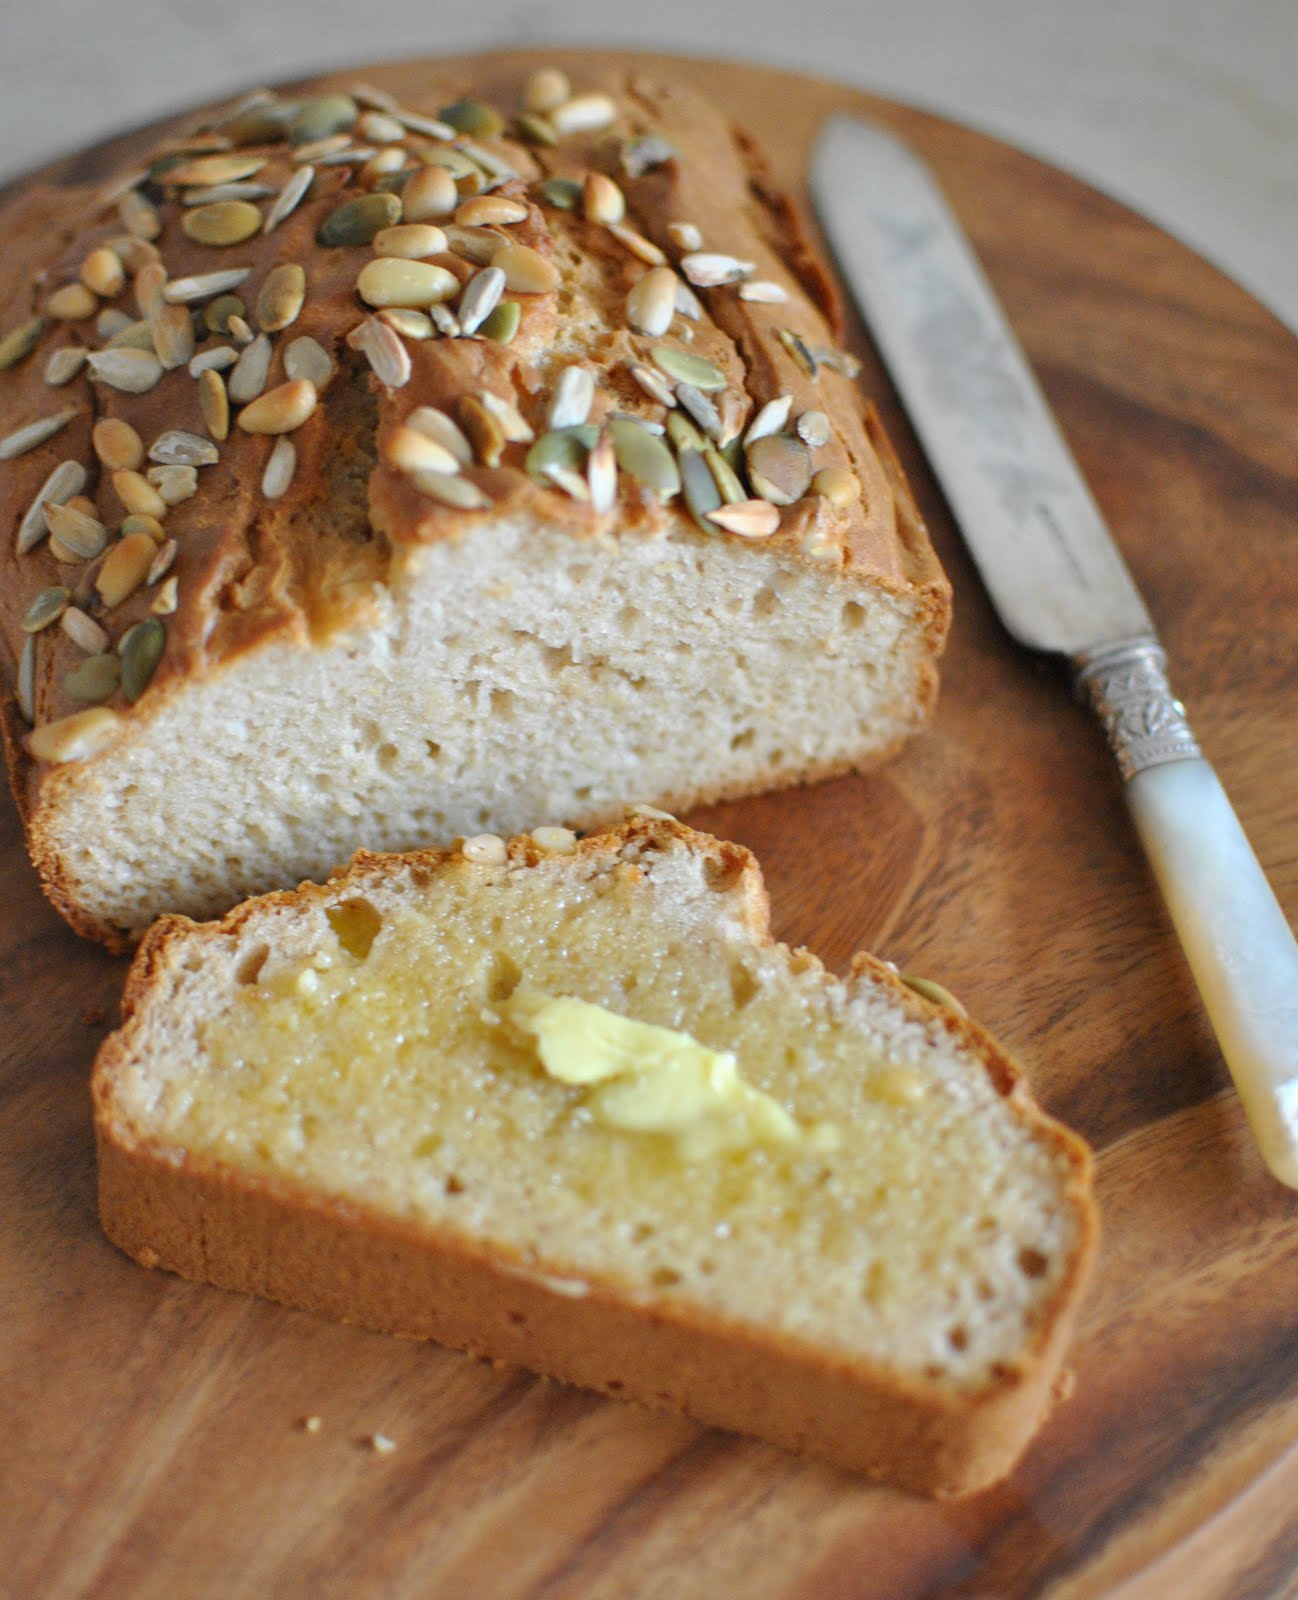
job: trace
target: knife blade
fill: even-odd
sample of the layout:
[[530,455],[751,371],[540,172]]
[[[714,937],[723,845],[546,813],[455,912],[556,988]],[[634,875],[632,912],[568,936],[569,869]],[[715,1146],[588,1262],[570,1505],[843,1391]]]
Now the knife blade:
[[1124,779],[1126,799],[1262,1154],[1275,1177],[1298,1189],[1298,945],[1211,765],[1202,756],[1180,702],[1173,697],[1154,623],[972,248],[931,173],[909,146],[875,123],[839,115],[822,131],[811,169],[812,194],[821,223],[1006,630],[1024,646],[1068,658],[1078,690],[1099,716]]

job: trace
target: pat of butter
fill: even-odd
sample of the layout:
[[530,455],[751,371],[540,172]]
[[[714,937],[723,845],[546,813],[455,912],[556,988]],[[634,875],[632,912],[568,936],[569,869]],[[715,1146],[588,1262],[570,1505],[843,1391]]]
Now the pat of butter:
[[511,1024],[533,1039],[544,1071],[559,1081],[593,1088],[586,1105],[595,1120],[618,1130],[672,1136],[685,1159],[704,1159],[757,1146],[808,1143],[820,1149],[837,1142],[832,1128],[803,1129],[773,1098],[742,1080],[733,1053],[710,1050],[684,1032],[627,1018],[600,1006],[571,997],[554,996],[522,983],[502,1008]]

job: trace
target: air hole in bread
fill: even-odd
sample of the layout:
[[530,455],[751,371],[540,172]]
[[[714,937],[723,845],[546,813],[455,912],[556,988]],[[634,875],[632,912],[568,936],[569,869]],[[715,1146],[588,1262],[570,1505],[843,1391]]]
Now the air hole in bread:
[[397,746],[389,742],[384,742],[378,746],[376,753],[376,763],[383,771],[389,771],[396,763],[399,758],[399,751]]
[[749,748],[753,744],[755,737],[755,730],[748,728],[734,735],[729,741],[731,750],[736,751]]
[[512,691],[498,687],[492,689],[490,693],[491,715],[499,720],[508,720],[513,716],[517,697]]
[[758,993],[759,983],[747,966],[737,961],[731,964],[729,976],[732,999],[736,1010],[743,1010]]
[[621,609],[618,619],[618,626],[628,632],[638,627],[643,622],[643,613],[637,606],[627,603]]
[[770,586],[763,586],[757,593],[753,602],[753,613],[760,617],[767,617],[779,610],[781,603],[780,598]]
[[495,951],[492,956],[488,968],[486,980],[487,1000],[498,1004],[509,1000],[521,981],[522,973],[518,965],[505,951]]
[[365,960],[382,926],[382,916],[370,902],[362,898],[350,898],[326,909],[326,916],[342,948],[357,961]]
[[682,1280],[682,1274],[672,1267],[661,1266],[654,1269],[650,1275],[652,1284],[656,1287],[672,1287],[680,1284]]
[[641,1222],[636,1224],[631,1233],[632,1242],[636,1244],[642,1244],[654,1236],[655,1228],[651,1223]]
[[444,1192],[449,1196],[456,1196],[465,1192],[465,1186],[462,1180],[455,1174],[449,1174],[444,1181]]
[[963,1351],[968,1348],[969,1338],[967,1329],[962,1325],[957,1325],[948,1331],[948,1342],[955,1351]]
[[241,956],[235,969],[236,981],[242,985],[251,985],[257,982],[269,955],[269,945],[260,943]]
[[856,601],[847,601],[843,607],[842,612],[842,620],[844,628],[850,630],[857,630],[864,626],[866,618],[866,613],[864,607]]
[[709,889],[719,893],[729,892],[743,872],[743,863],[738,857],[726,857],[708,857],[704,863],[704,876]]
[[1022,1247],[1018,1253],[1017,1260],[1020,1269],[1027,1278],[1038,1279],[1045,1275],[1049,1264],[1047,1257],[1037,1250],[1031,1247]]
[[429,760],[436,761],[442,754],[442,746],[434,740],[426,739],[425,744],[426,752]]

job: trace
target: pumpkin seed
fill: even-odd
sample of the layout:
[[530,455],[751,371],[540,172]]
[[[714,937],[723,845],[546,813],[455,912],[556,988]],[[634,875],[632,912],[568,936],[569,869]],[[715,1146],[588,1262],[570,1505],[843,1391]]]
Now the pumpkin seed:
[[367,150],[358,152],[347,132],[339,132],[320,139],[306,142],[295,148],[293,156],[294,163],[328,165],[351,162],[359,156],[364,157],[373,152]]
[[593,92],[573,97],[550,109],[550,118],[557,134],[562,138],[577,133],[598,131],[610,125],[617,117],[617,105],[607,93]]
[[498,112],[487,103],[471,99],[464,99],[441,108],[438,113],[439,120],[459,133],[477,138],[494,137],[504,131],[504,121]]
[[42,630],[59,619],[71,601],[71,591],[64,586],[53,586],[42,591],[33,599],[22,614],[20,625],[24,633],[33,634]]
[[70,407],[45,417],[14,431],[0,440],[0,461],[7,461],[22,455],[42,444],[59,432],[78,412],[76,407]]
[[108,307],[101,310],[95,321],[95,333],[100,340],[106,343],[124,329],[131,326],[135,320],[125,312],[116,308]]
[[164,369],[152,349],[115,348],[89,354],[87,364],[92,378],[122,392],[143,393],[153,388],[162,377]]
[[403,307],[390,307],[378,312],[379,319],[404,339],[422,342],[434,337],[437,330],[431,318],[426,312]]
[[114,652],[108,652],[86,657],[64,676],[63,687],[68,698],[83,703],[96,704],[107,700],[116,692],[121,680],[121,660]]
[[99,707],[72,714],[34,729],[28,739],[28,749],[37,760],[57,764],[88,759],[103,750],[116,735],[120,722],[118,714],[106,708]]
[[47,324],[44,317],[35,317],[10,330],[0,341],[0,371],[8,370],[27,357],[36,346]]
[[317,395],[314,385],[306,380],[291,380],[263,394],[242,409],[238,417],[238,425],[243,431],[258,434],[281,434],[293,431],[302,425],[316,409]]
[[148,533],[137,531],[126,535],[112,545],[95,578],[94,585],[105,608],[110,610],[120,604],[142,585],[157,556],[157,547]]
[[509,243],[497,249],[491,259],[491,264],[499,268],[505,275],[505,287],[514,293],[543,293],[557,289],[561,277],[556,266],[531,247],[516,243]]
[[405,222],[379,231],[371,243],[376,255],[408,259],[424,259],[444,252],[447,248],[446,234],[440,227],[420,222]]
[[539,193],[543,201],[554,208],[566,211],[574,211],[580,208],[583,198],[583,189],[581,184],[571,179],[559,177],[551,177],[542,182],[539,187]]
[[448,147],[436,149],[430,149],[423,152],[423,158],[428,164],[449,171],[457,181],[475,180],[482,181],[482,171],[471,159],[458,148]]
[[228,333],[230,317],[246,317],[247,305],[242,298],[236,295],[227,293],[218,296],[207,304],[202,313],[205,326],[210,333],[223,334]]
[[667,265],[667,258],[661,249],[649,239],[624,223],[610,223],[606,225],[608,232],[632,254],[642,261],[654,266]]
[[359,108],[349,94],[333,93],[307,101],[288,122],[287,137],[294,146],[301,146],[351,129],[359,118]]
[[571,99],[571,88],[568,76],[560,69],[553,67],[541,67],[532,71],[525,81],[522,92],[522,103],[525,110],[534,113],[543,113],[551,111]]
[[199,401],[205,427],[214,440],[223,441],[229,436],[230,408],[225,382],[218,371],[207,369],[200,373],[198,381]]
[[397,120],[382,110],[367,110],[358,120],[355,130],[356,136],[380,145],[390,145],[399,143],[404,139],[405,130]]
[[503,345],[509,345],[517,334],[521,320],[521,305],[515,301],[503,301],[496,306],[481,323],[478,330],[481,336]]
[[156,616],[164,616],[172,614],[176,611],[178,602],[178,578],[173,576],[162,583],[150,606],[150,611]]
[[702,249],[704,240],[701,232],[695,224],[682,221],[674,221],[667,224],[666,232],[673,243],[683,251],[698,251]]
[[111,472],[114,491],[127,513],[162,518],[166,511],[166,503],[156,488],[139,471],[132,469],[118,469]]
[[831,427],[828,417],[823,411],[809,410],[802,413],[797,421],[796,428],[797,434],[809,447],[819,448],[828,444],[831,436]]
[[444,166],[428,166],[414,172],[401,187],[400,194],[403,216],[409,222],[419,222],[451,215],[458,204],[459,196],[454,177]]
[[626,201],[621,189],[612,179],[602,172],[591,170],[586,173],[583,185],[582,211],[586,220],[598,224],[621,223],[626,213]]
[[322,246],[331,248],[369,245],[379,232],[398,223],[402,216],[402,200],[398,195],[387,193],[369,193],[344,201],[324,218],[317,229],[316,242]]
[[827,499],[836,506],[844,507],[852,504],[861,497],[861,485],[856,475],[846,468],[830,466],[817,471],[811,481],[812,492]]
[[529,214],[527,206],[504,195],[485,194],[462,201],[455,213],[455,222],[462,227],[509,226],[526,220]]
[[244,348],[227,381],[228,397],[233,404],[242,405],[249,403],[262,394],[267,380],[273,351],[271,341],[265,333],[261,333]]
[[221,130],[235,146],[263,144],[280,141],[284,136],[285,126],[298,109],[297,104],[269,101],[263,101],[245,107],[235,113],[221,125]]
[[334,375],[335,367],[333,360],[317,340],[309,336],[301,336],[290,341],[284,352],[284,369],[287,378],[291,380],[304,379],[313,383],[318,391],[325,388]]
[[164,652],[166,641],[165,625],[159,620],[151,617],[136,624],[123,635],[117,647],[122,662],[122,689],[128,701],[135,703],[148,687]]
[[256,206],[246,201],[221,201],[186,211],[181,220],[181,226],[186,235],[197,242],[214,247],[226,247],[242,243],[260,231],[262,226],[262,214]]
[[796,331],[789,328],[781,328],[777,333],[782,344],[806,376],[814,379],[817,375],[817,361]]
[[679,462],[682,484],[682,494],[688,510],[701,531],[708,532],[714,531],[705,518],[720,507],[721,499],[715,480],[701,451],[686,448],[679,451]]
[[493,228],[465,228],[457,224],[448,224],[445,229],[449,249],[461,258],[482,266],[490,265],[495,255],[508,241],[507,236]]
[[577,473],[584,473],[587,455],[598,439],[599,431],[594,424],[585,424],[571,428],[543,433],[530,448],[525,459],[525,469],[534,477],[543,477],[555,467]]
[[188,187],[222,185],[250,178],[266,166],[268,158],[264,155],[235,153],[226,151],[196,157],[170,169],[165,175],[167,184]]
[[652,337],[659,337],[668,332],[675,312],[678,278],[670,267],[652,268],[639,279],[627,296],[626,307],[628,321],[634,331]]
[[295,210],[311,186],[315,176],[315,168],[308,163],[299,167],[288,179],[267,211],[263,223],[263,232],[270,234]]
[[787,434],[774,434],[763,437],[745,449],[749,480],[756,494],[778,506],[792,505],[807,493],[811,483],[812,471],[809,453],[802,441]]
[[34,548],[49,532],[45,506],[51,504],[60,506],[80,493],[85,485],[87,477],[86,469],[78,462],[69,460],[61,463],[53,469],[42,485],[19,523],[15,545],[16,553],[22,555]]
[[[421,430],[402,424],[386,436],[381,451],[382,459],[394,471],[408,475],[424,470],[452,474],[460,471],[461,461],[451,450]],[[461,397],[461,407],[473,397]]]
[[783,394],[767,402],[760,408],[743,437],[743,443],[747,446],[766,436],[780,432],[787,423],[792,407],[792,394]]
[[88,654],[102,653],[109,648],[109,638],[103,627],[83,610],[74,605],[67,608],[60,618],[60,629],[71,641]]
[[360,271],[356,286],[361,298],[374,308],[390,306],[420,308],[455,297],[460,291],[460,280],[447,269],[432,263],[384,257],[371,261]]
[[296,263],[281,263],[272,269],[264,280],[258,295],[256,311],[258,325],[265,332],[280,331],[295,321],[301,310],[306,296],[306,275],[303,267]]
[[149,485],[155,489],[165,507],[179,504],[193,496],[197,491],[197,469],[189,465],[155,465],[148,469],[146,479]]
[[595,383],[593,375],[587,367],[571,365],[561,370],[555,383],[547,414],[547,426],[552,431],[575,427],[586,422],[594,401]]
[[98,307],[98,301],[94,294],[81,283],[74,283],[63,286],[52,293],[46,303],[46,310],[49,316],[62,321],[83,321],[94,315]]
[[715,405],[692,383],[682,382],[677,384],[676,395],[677,403],[710,439],[720,442],[724,435],[724,427],[720,413]]
[[552,148],[558,145],[558,136],[550,122],[542,115],[529,112],[518,114],[514,124],[517,137],[527,143]]
[[241,286],[251,274],[251,267],[237,267],[171,280],[165,285],[164,298],[169,304],[186,304],[223,294]]
[[262,478],[261,489],[265,498],[272,500],[280,498],[290,486],[296,471],[297,453],[294,444],[285,434],[276,439],[270,452]]
[[146,533],[157,547],[167,541],[162,523],[155,516],[139,513],[131,513],[124,519],[119,529],[119,536],[124,538],[133,533]]
[[37,647],[35,634],[25,639],[20,656],[17,676],[16,697],[20,715],[29,726],[34,722],[34,709]]
[[665,444],[638,421],[618,419],[609,422],[608,429],[619,468],[666,499],[679,492],[681,481],[676,460]]
[[443,446],[460,466],[465,467],[473,465],[473,450],[469,440],[450,416],[434,407],[418,407],[406,419],[405,426],[423,434]]
[[750,275],[755,269],[755,263],[722,253],[701,251],[686,254],[681,261],[681,270],[690,283],[700,287],[713,287],[737,282]]
[[477,485],[470,480],[457,475],[426,471],[419,471],[412,476],[411,481],[421,493],[440,503],[457,509],[470,510],[486,509],[491,503],[490,497]]
[[404,387],[413,372],[409,354],[396,332],[387,324],[375,317],[368,317],[347,336],[348,345],[364,354],[376,378],[388,388]]
[[475,165],[493,181],[490,186],[494,187],[498,183],[516,179],[520,176],[516,168],[508,161],[494,151],[467,138],[460,138],[458,147]]
[[215,464],[219,459],[219,452],[211,441],[191,432],[180,430],[169,430],[158,436],[148,451],[148,457],[151,461],[167,465],[186,465],[201,466]]
[[[128,349],[139,350],[157,355],[151,317],[134,321],[129,321],[123,326],[119,326],[107,342],[105,349],[109,350]],[[168,308],[175,309],[184,313],[184,307]]]
[[780,304],[788,301],[788,291],[781,285],[773,281],[749,279],[739,285],[738,295],[741,300],[756,303]]
[[702,358],[668,346],[654,346],[650,353],[654,364],[669,376],[679,382],[689,384],[699,391],[716,391],[724,388],[726,384],[725,376],[714,364]]
[[672,411],[666,419],[666,432],[678,452],[692,450],[700,454],[708,447],[707,441],[685,414],[679,411]]
[[498,418],[476,395],[463,395],[456,404],[457,419],[477,458],[488,467],[499,466],[506,442],[505,432]]
[[119,256],[108,246],[100,246],[91,251],[82,262],[79,275],[86,288],[101,298],[112,299],[125,288],[125,270]]
[[749,499],[747,493],[734,470],[721,453],[714,449],[707,449],[703,455],[712,474],[723,503],[727,505],[737,505]]
[[729,503],[708,514],[708,520],[727,531],[746,538],[755,539],[768,537],[778,531],[780,524],[780,513],[777,507],[766,500],[756,499],[743,499]]
[[[365,186],[376,187],[381,180],[406,169],[408,157],[404,149],[399,147],[389,147],[377,151],[366,160],[360,171],[359,180]],[[399,193],[399,189],[386,189],[380,192]],[[354,159],[359,157],[360,151],[352,153]]]
[[165,370],[173,370],[187,364],[194,354],[195,338],[192,312],[185,306],[164,304],[149,319],[151,345]]

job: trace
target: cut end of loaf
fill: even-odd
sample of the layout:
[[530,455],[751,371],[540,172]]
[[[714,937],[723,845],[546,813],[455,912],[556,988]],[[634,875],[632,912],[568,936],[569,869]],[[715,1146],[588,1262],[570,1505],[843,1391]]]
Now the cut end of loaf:
[[[1085,1150],[1031,1104],[1006,1058],[974,1025],[913,995],[874,962],[843,982],[767,938],[765,896],[752,858],[664,819],[643,818],[578,844],[560,834],[398,860],[364,857],[330,885],[257,901],[205,929],[169,920],[151,934],[136,961],[124,1030],[103,1049],[95,1077],[104,1227],[126,1250],[181,1272],[396,1332],[425,1336],[739,1428],[905,1485],[937,1492],[965,1491],[1007,1470],[1048,1405],[1092,1243]],[[743,1076],[804,1126],[835,1126],[834,1147],[758,1148],[691,1162],[666,1138],[594,1125],[578,1088],[546,1077],[502,1023],[501,1006],[522,981],[671,1029],[737,1056]]]

